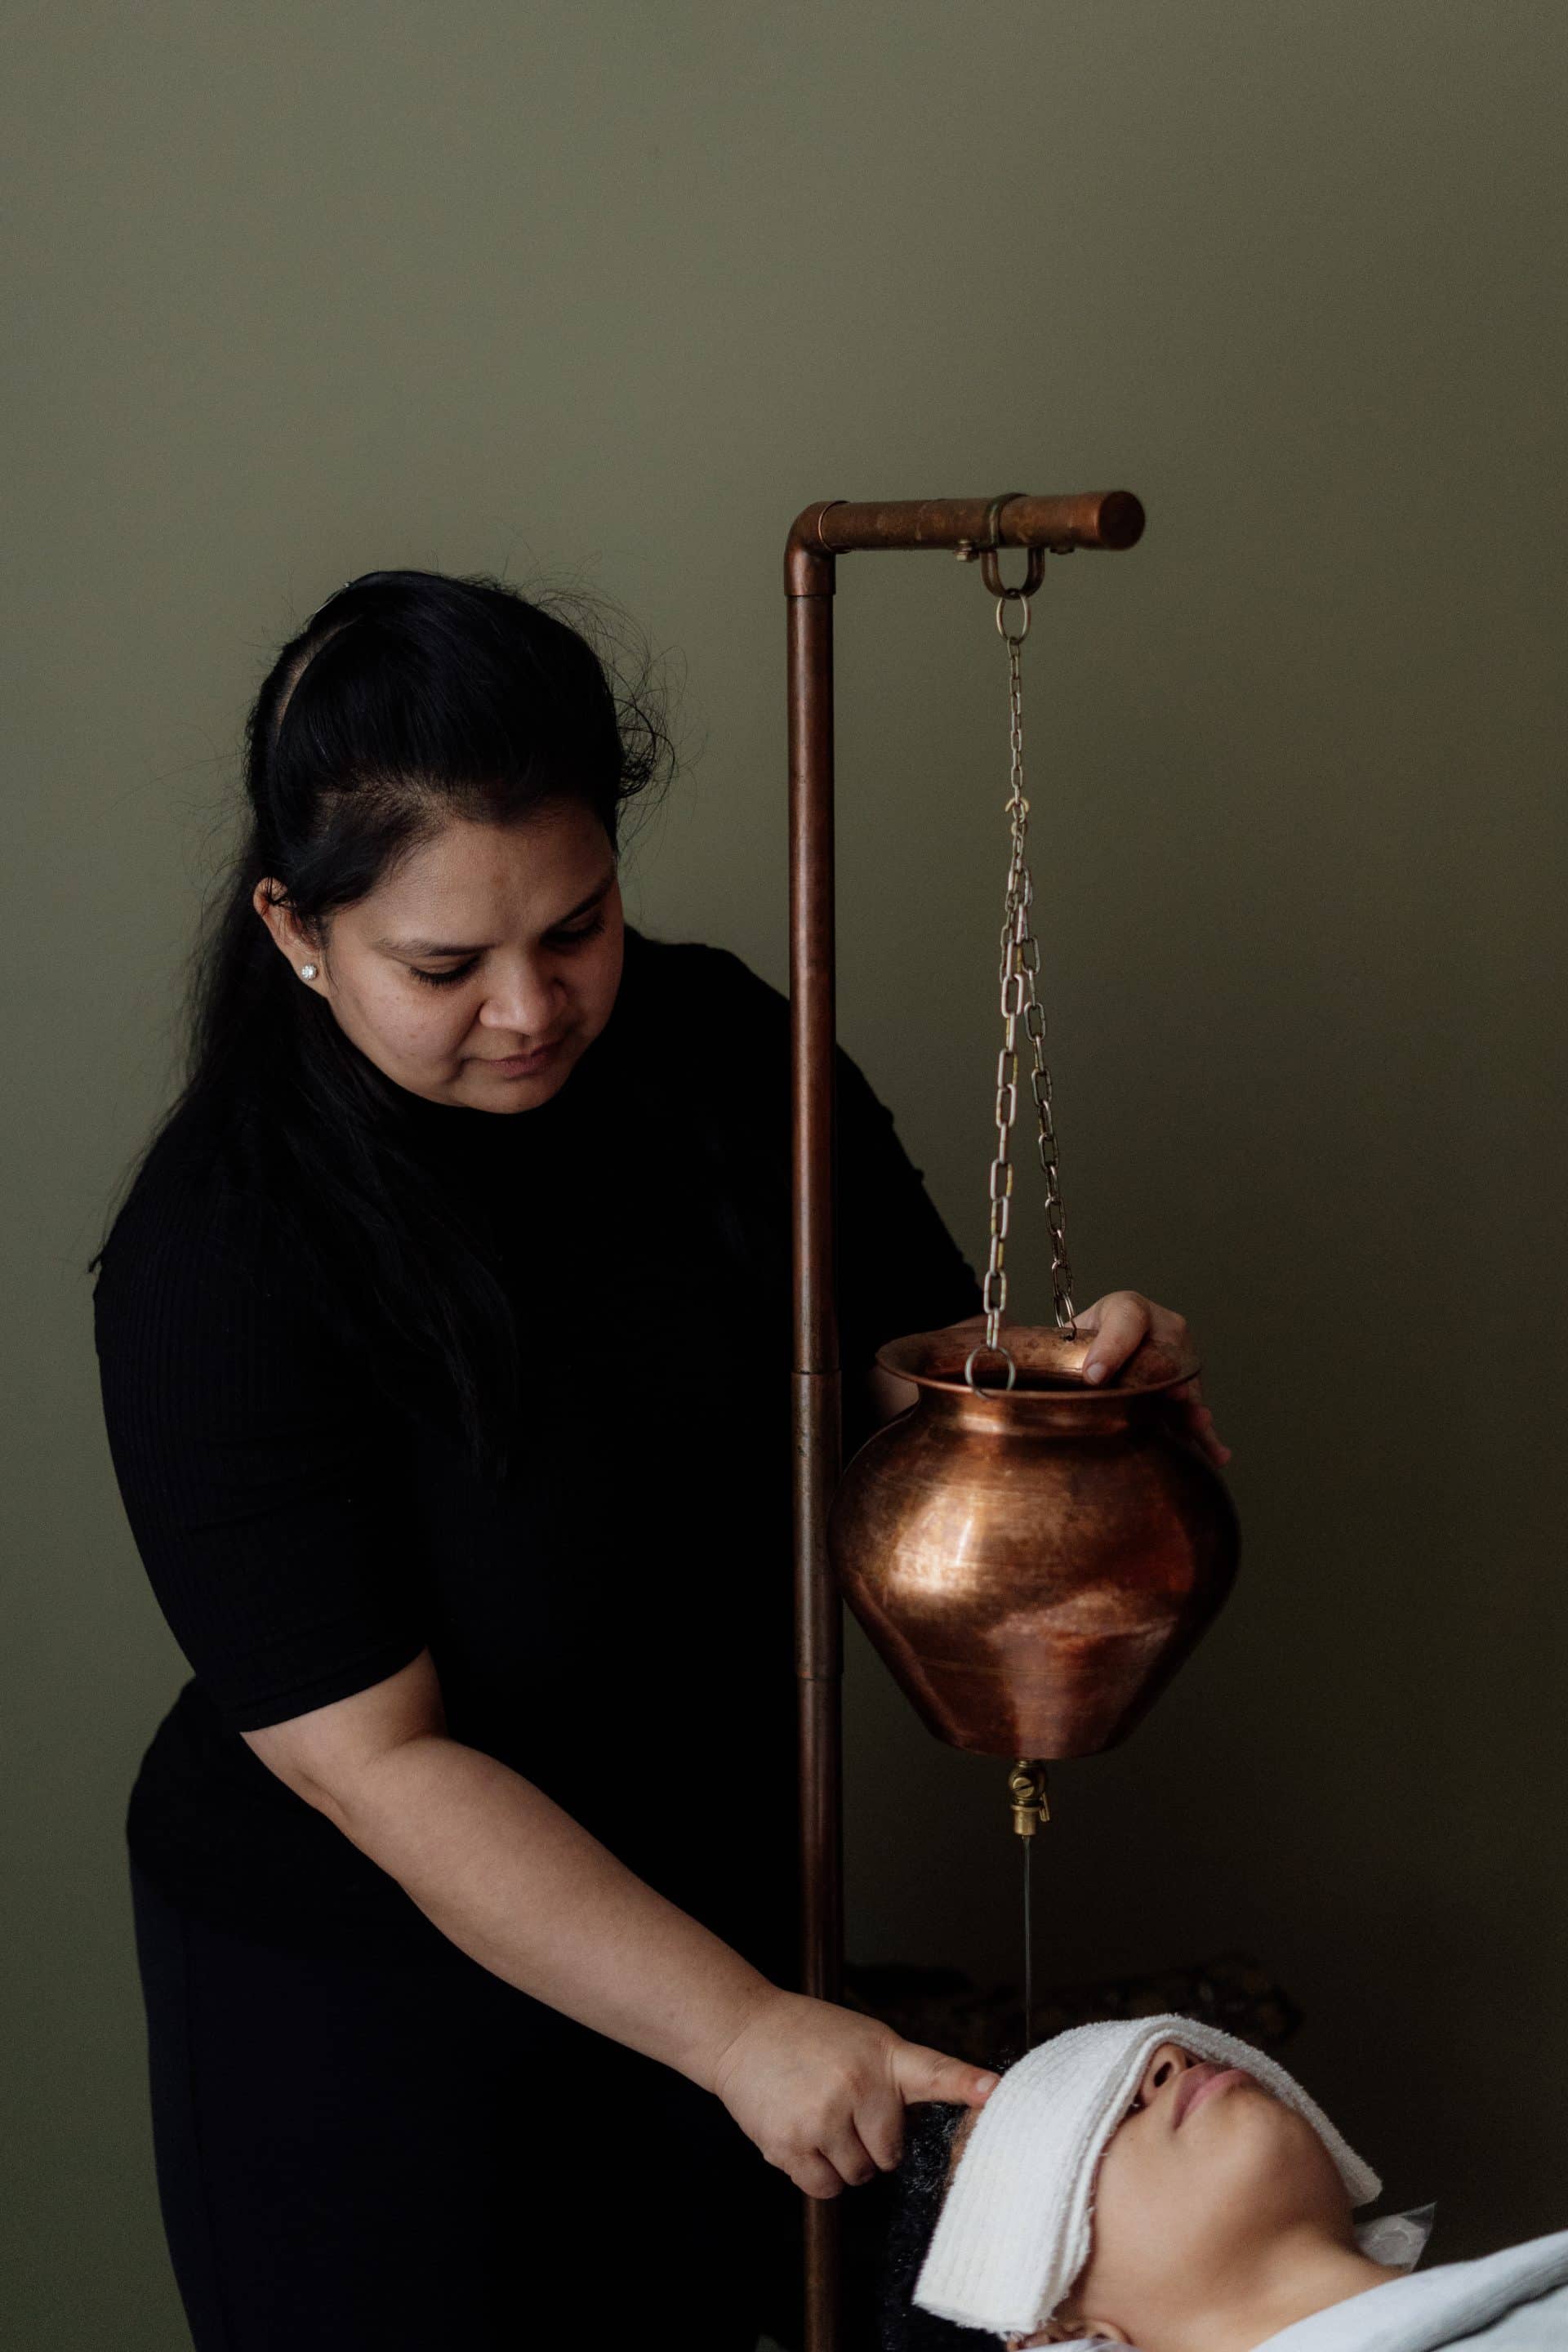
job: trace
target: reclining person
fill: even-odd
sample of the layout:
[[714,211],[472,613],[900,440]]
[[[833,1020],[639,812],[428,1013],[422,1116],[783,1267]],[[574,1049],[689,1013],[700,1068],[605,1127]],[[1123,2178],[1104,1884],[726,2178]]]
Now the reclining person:
[[1356,2225],[1353,2211],[1379,2195],[1382,2184],[1291,2076],[1250,2046],[1194,2020],[1168,2016],[1076,2028],[1037,2047],[1006,2071],[983,2107],[951,2111],[942,2151],[942,2201],[915,2284],[910,2322],[889,2339],[933,2345],[948,2336],[919,2311],[1002,2337],[1010,2348],[1087,2340],[1163,2352],[1417,2352],[1476,2344],[1491,2352],[1568,2352],[1568,2229],[1480,2259],[1414,2271],[1430,2227],[1430,2209]]

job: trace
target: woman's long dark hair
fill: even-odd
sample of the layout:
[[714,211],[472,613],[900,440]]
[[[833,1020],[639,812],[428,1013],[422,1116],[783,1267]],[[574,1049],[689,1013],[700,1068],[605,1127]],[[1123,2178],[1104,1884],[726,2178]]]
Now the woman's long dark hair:
[[363,574],[335,593],[281,648],[261,684],[245,725],[245,838],[206,910],[191,961],[184,1085],[137,1164],[141,1165],[182,1109],[208,1108],[299,1252],[300,1278],[364,1349],[375,1377],[393,1376],[408,1350],[438,1371],[476,1465],[500,1468],[515,1412],[517,1365],[510,1316],[480,1234],[405,1146],[395,1115],[402,1091],[345,1038],[324,998],[300,984],[256,912],[254,892],[268,877],[312,937],[451,817],[506,824],[569,801],[591,809],[618,853],[626,804],[668,780],[672,747],[647,657],[630,682],[556,606],[572,602],[560,591],[532,601],[494,578],[388,570]]

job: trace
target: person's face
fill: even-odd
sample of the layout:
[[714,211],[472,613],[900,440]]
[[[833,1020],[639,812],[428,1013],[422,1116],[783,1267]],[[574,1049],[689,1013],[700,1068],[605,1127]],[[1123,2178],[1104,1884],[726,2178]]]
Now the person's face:
[[[1310,2124],[1245,2074],[1197,2059],[1172,2041],[1152,2052],[1133,2101],[1102,2153],[1095,2184],[1089,2261],[1058,2316],[1112,2340],[1137,2345],[1181,2335],[1196,2314],[1218,2305],[1237,2269],[1251,2267],[1269,2243],[1298,2231],[1323,2232],[1348,2246],[1353,2242],[1349,2197],[1327,2148]],[[1012,2341],[1032,2346],[1050,2340],[1048,2332]]]
[[579,803],[563,803],[508,827],[452,818],[360,900],[336,910],[322,940],[310,940],[286,910],[268,904],[268,883],[258,884],[254,904],[295,969],[309,961],[320,968],[310,985],[326,997],[343,1032],[392,1081],[429,1100],[506,1113],[534,1108],[554,1095],[609,1018],[619,985],[624,952],[624,917],[613,849],[598,819]]

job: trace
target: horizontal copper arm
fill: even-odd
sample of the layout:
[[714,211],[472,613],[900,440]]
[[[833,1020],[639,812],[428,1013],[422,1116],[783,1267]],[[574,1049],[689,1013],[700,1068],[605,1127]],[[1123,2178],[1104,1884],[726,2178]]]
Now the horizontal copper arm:
[[[817,501],[797,515],[785,543],[785,594],[822,593],[811,578],[816,565],[825,556],[875,550],[958,549],[963,542],[984,544],[987,517],[994,500],[983,498],[866,502]],[[1141,501],[1130,491],[1111,491],[1043,497],[1021,492],[1006,499],[997,519],[995,540],[999,547],[1042,548],[1063,552],[1080,548],[1121,551],[1137,544],[1146,522]]]

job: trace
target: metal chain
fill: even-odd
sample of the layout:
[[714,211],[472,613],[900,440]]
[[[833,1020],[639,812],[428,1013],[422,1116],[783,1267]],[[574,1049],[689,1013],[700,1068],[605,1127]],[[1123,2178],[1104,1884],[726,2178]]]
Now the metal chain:
[[[966,1360],[965,1378],[973,1389],[974,1356],[993,1352],[1007,1361],[1007,1387],[1012,1388],[1016,1371],[1010,1352],[999,1343],[999,1329],[1008,1294],[1005,1261],[1014,1178],[1009,1139],[1017,1110],[1017,1026],[1020,1013],[1034,1049],[1031,1087],[1038,1116],[1040,1162],[1045,1180],[1045,1204],[1053,1246],[1051,1272],[1057,1329],[1071,1339],[1077,1336],[1058,1177],[1050,1076],[1044,1055],[1045,1011],[1036,992],[1040,951],[1031,926],[1033,886],[1026,852],[1029,803],[1024,790],[1020,649],[1030,622],[1029,591],[1014,587],[1003,589],[996,601],[996,625],[1008,648],[1011,766],[1009,797],[1005,808],[1010,823],[1011,849],[1001,936],[1000,985],[1005,1042],[998,1055],[995,1107],[997,1150],[990,1169],[989,1262],[983,1289],[986,1337]],[[1020,601],[1024,625],[1015,635],[1004,625],[1007,601]]]

